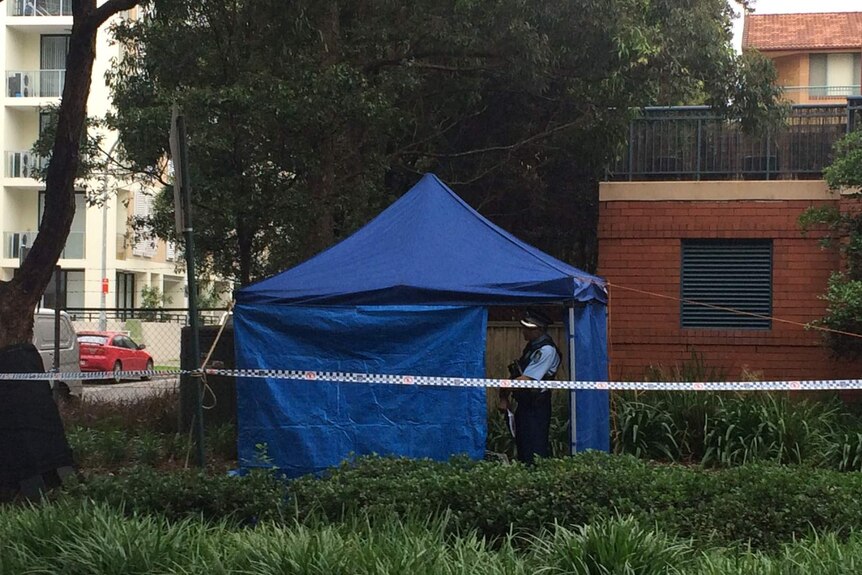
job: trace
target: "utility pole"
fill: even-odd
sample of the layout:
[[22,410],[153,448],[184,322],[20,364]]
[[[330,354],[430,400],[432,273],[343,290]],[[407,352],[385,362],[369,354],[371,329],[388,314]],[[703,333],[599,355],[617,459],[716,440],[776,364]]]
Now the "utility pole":
[[190,376],[184,376],[184,384],[189,387],[194,401],[194,435],[196,447],[197,462],[200,467],[205,466],[203,415],[203,392],[201,375],[198,371],[201,359],[199,337],[199,323],[197,303],[197,291],[194,252],[194,241],[191,208],[190,183],[188,164],[188,154],[185,123],[178,107],[174,105],[172,115],[170,144],[174,169],[175,223],[178,231],[185,239],[185,254],[188,282],[188,310],[191,333],[190,352],[193,364],[188,367],[196,372]]
[[[108,288],[107,267],[107,249],[108,239],[107,234],[108,190],[108,170],[107,165],[105,171],[102,177],[102,192],[101,196],[102,206],[102,235],[101,258],[100,312],[99,315],[99,330],[104,332],[107,328],[106,311],[106,300]],[[116,139],[107,153],[108,164],[111,161],[111,157],[119,142],[119,138]]]

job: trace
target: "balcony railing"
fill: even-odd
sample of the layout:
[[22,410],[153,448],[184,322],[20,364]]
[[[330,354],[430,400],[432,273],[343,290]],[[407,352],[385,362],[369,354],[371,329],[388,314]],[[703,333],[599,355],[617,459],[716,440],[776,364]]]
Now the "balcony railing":
[[7,0],[7,16],[72,16],[72,0]]
[[[3,257],[6,258],[18,259],[21,255],[22,249],[31,247],[38,233],[35,231],[18,231],[16,232],[4,232],[3,237]],[[68,236],[64,249],[60,257],[64,259],[85,259],[85,232],[81,231],[71,231]]]
[[35,178],[42,169],[47,165],[48,159],[33,153],[32,151],[25,150],[23,151],[7,151],[5,157],[5,176],[13,178]]
[[45,98],[61,96],[64,88],[66,71],[57,69],[45,69],[33,71],[7,71],[7,97],[14,98],[22,97],[27,98],[41,97]]
[[848,96],[857,96],[862,95],[862,86],[858,85],[839,85],[835,86],[785,86],[781,88],[786,98],[796,101],[804,99],[815,100],[844,99]]
[[832,162],[832,145],[846,133],[849,118],[847,105],[797,105],[792,107],[785,126],[765,134],[751,134],[744,131],[739,123],[723,119],[706,106],[658,108],[647,108],[630,123],[627,148],[624,154],[608,172],[608,180],[713,180],[736,179],[819,179],[823,169]]

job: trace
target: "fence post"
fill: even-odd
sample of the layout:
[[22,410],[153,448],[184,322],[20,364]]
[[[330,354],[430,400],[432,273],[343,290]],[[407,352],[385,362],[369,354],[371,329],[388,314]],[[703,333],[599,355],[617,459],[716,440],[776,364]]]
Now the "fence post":
[[697,118],[696,128],[697,152],[696,179],[698,182],[701,178],[702,147],[702,118]]

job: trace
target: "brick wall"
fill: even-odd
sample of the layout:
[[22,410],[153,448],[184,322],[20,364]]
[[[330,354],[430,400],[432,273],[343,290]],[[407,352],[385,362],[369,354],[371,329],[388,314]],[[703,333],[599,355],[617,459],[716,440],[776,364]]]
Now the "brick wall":
[[[649,366],[673,367],[690,360],[693,352],[702,354],[705,366],[718,369],[727,379],[739,378],[744,370],[755,372],[768,379],[816,379],[861,376],[860,364],[834,361],[821,345],[820,334],[795,324],[810,322],[823,314],[826,305],[818,297],[824,292],[830,272],[838,267],[838,254],[821,249],[817,233],[802,237],[797,222],[798,215],[808,207],[838,201],[834,200],[718,201],[601,201],[599,215],[599,273],[611,283],[610,300],[609,342],[612,379],[642,378]],[[771,330],[680,329],[680,278],[681,244],[682,238],[702,239],[719,238],[768,239],[773,240],[773,316],[793,323],[773,321]]]

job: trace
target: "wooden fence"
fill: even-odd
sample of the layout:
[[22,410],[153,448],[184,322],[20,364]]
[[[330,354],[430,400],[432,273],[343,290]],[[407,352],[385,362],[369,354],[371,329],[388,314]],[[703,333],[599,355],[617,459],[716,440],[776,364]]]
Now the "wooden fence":
[[[487,377],[508,377],[508,364],[520,356],[526,343],[523,339],[520,322],[507,321],[488,321],[486,356],[486,371]],[[565,327],[560,325],[550,327],[549,332],[563,355],[560,369],[557,374],[557,380],[568,380],[567,338]]]

